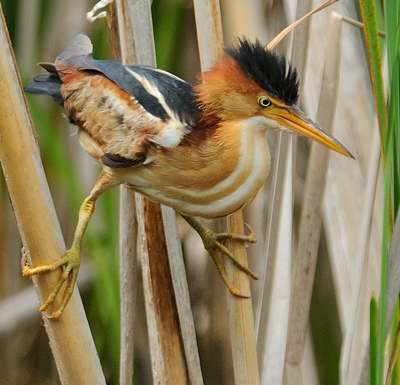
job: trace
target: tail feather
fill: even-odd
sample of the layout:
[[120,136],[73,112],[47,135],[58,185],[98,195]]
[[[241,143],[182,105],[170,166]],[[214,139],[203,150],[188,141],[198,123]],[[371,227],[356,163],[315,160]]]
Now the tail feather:
[[58,104],[63,105],[64,100],[60,92],[62,81],[67,73],[74,69],[80,61],[91,54],[93,49],[92,44],[89,38],[82,34],[78,34],[71,42],[62,53],[58,55],[54,63],[39,63],[40,66],[45,69],[48,73],[34,77],[33,82],[27,87],[25,87],[25,91],[32,94],[45,95],[50,95]]
[[32,83],[28,86],[24,88],[25,92],[33,94],[42,95],[48,95],[52,97],[57,104],[63,105],[64,101],[60,91],[61,85],[61,81],[57,74],[52,73],[50,74],[44,74],[35,76]]
[[57,70],[56,69],[55,64],[47,62],[39,62],[38,65],[47,71],[47,72],[57,74]]

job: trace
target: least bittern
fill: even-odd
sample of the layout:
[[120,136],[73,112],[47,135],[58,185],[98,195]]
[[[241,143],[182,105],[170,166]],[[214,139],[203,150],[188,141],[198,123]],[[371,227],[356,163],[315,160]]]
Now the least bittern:
[[45,312],[59,294],[63,293],[60,307],[48,316],[55,318],[60,316],[72,293],[79,269],[81,241],[99,195],[110,187],[124,183],[153,200],[174,208],[197,230],[229,290],[235,295],[241,296],[240,292],[230,283],[224,267],[219,258],[220,253],[226,256],[241,270],[255,278],[254,273],[240,263],[220,241],[226,237],[244,242],[254,242],[253,235],[218,234],[204,227],[193,217],[218,218],[232,213],[250,202],[265,182],[270,170],[270,156],[265,137],[267,130],[275,128],[294,132],[308,137],[343,155],[351,156],[350,152],[337,140],[323,131],[296,106],[299,86],[297,72],[283,58],[265,49],[260,43],[241,40],[235,48],[227,49],[225,54],[211,70],[202,74],[201,80],[193,87],[174,75],[158,69],[139,65],[124,65],[116,61],[95,60],[91,57],[92,45],[88,37],[79,34],[73,41],[56,59],[54,64],[41,64],[48,74],[36,76],[26,91],[35,94],[47,94],[64,107],[70,121],[79,127],[79,137],[82,147],[104,168],[90,194],[82,204],[71,248],[54,264],[35,267],[24,266],[23,275],[30,276],[62,268],[61,279],[40,308]]

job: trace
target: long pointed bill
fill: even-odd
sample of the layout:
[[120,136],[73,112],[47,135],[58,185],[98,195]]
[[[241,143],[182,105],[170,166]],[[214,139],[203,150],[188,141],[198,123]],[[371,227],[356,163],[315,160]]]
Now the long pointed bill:
[[347,148],[332,136],[325,132],[309,119],[305,115],[297,106],[292,106],[287,108],[272,108],[269,113],[269,117],[274,119],[281,125],[286,127],[292,130],[298,134],[303,135],[317,141],[332,150],[349,157],[354,158],[353,156]]

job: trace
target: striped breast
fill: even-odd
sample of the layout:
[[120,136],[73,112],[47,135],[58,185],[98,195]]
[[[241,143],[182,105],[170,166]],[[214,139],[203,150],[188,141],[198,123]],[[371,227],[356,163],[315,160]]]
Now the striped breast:
[[173,149],[161,151],[154,154],[151,164],[128,170],[108,170],[115,176],[151,199],[172,207],[183,214],[208,218],[214,218],[227,215],[239,209],[252,200],[264,183],[268,175],[270,167],[270,158],[265,136],[265,125],[261,125],[257,119],[249,119],[240,121],[227,123],[220,126],[214,134],[202,143],[196,146],[192,145],[188,146],[181,145]]

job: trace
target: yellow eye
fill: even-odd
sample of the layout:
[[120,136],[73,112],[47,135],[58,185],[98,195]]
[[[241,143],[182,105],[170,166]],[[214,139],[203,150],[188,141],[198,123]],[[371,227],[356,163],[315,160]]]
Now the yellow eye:
[[258,99],[258,103],[261,107],[266,108],[272,105],[272,103],[270,99],[268,97],[264,96],[260,96]]

